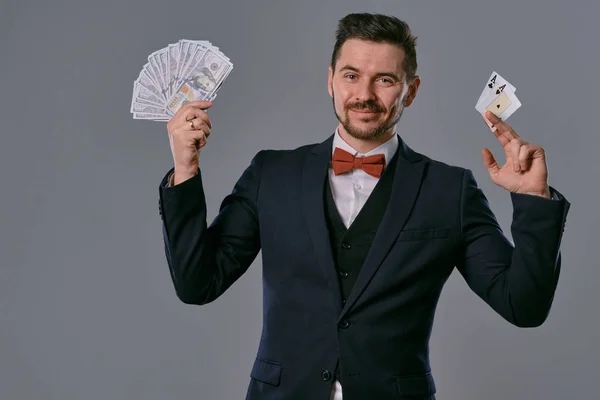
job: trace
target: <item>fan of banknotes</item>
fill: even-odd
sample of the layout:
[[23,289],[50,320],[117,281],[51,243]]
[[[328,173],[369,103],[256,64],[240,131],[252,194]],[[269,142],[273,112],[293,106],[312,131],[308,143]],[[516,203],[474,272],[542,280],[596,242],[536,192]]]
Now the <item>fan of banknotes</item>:
[[233,68],[233,64],[219,49],[207,41],[199,41],[182,39],[175,43],[154,52],[148,56],[148,61],[143,67],[138,77],[134,82],[132,102],[130,110],[134,119],[143,119],[157,121],[169,121],[182,105],[188,102],[199,100],[214,100],[219,89]]

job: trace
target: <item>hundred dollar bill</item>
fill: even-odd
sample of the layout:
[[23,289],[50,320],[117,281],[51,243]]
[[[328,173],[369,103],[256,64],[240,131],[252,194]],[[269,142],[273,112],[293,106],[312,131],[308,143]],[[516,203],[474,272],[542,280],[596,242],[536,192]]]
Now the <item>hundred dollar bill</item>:
[[184,51],[182,62],[180,66],[179,77],[180,79],[184,76],[185,68],[187,65],[191,56],[192,56],[193,47],[193,43],[189,42],[184,42],[183,45],[183,53]]
[[168,68],[169,72],[168,87],[168,93],[169,99],[173,92],[173,83],[175,79],[178,65],[177,63],[179,48],[177,44],[170,44],[168,47]]
[[157,52],[155,52],[148,56],[148,62],[149,64],[148,73],[153,79],[156,84],[155,88],[158,92],[158,93],[162,95],[162,85],[160,69],[156,60],[155,56]]
[[146,71],[142,71],[137,81],[139,85],[146,89],[154,95],[163,100],[161,101],[164,102],[164,98],[160,92],[156,85],[153,81],[145,72]]
[[145,74],[150,80],[157,89],[160,86],[157,79],[154,75],[150,66],[149,62],[147,62],[142,69],[138,78],[143,74]]
[[160,114],[142,113],[133,113],[133,118],[136,119],[148,119],[158,121],[167,121],[171,119],[171,117],[164,114]]
[[159,115],[164,114],[164,107],[158,107],[151,105],[146,105],[142,104],[135,102],[137,103],[133,103],[132,110],[133,112],[138,113],[155,114]]
[[156,107],[162,107],[164,110],[164,103],[149,91],[145,88],[140,85],[136,82],[134,82],[134,92],[131,105],[130,112],[133,112],[134,108],[134,104],[139,104],[148,105]]
[[[184,67],[182,73],[182,77],[188,77],[192,71],[194,67],[206,53],[211,46],[209,42],[205,41],[190,41],[190,45],[189,49],[191,56],[188,62]],[[177,86],[183,82],[180,80],[177,84]],[[213,46],[213,52],[216,50]]]
[[[181,71],[186,49],[185,47],[190,45],[183,41],[184,40],[179,40],[178,43],[178,54],[177,69],[176,73],[175,80],[178,80],[181,75]],[[173,91],[177,85],[174,82],[173,87]]]
[[166,99],[168,96],[167,90],[168,84],[168,72],[166,62],[167,53],[167,49],[162,49],[157,52],[156,56],[159,63],[159,67],[161,71],[162,84],[162,88],[161,92]]
[[172,116],[177,112],[182,105],[188,102],[199,100],[203,100],[211,98],[213,94],[232,67],[232,63],[222,56],[210,49],[208,49],[191,70],[188,77],[181,83],[168,103],[167,102],[166,113]]
[[136,82],[135,83],[136,87],[134,89],[134,101],[142,101],[159,105],[164,105],[164,101],[150,90]]

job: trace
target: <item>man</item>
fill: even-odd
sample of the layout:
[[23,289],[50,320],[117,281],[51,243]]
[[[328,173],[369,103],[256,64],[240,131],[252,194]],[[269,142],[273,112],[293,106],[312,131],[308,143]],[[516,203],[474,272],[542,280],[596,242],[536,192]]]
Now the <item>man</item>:
[[421,82],[416,73],[415,39],[406,24],[394,17],[369,14],[351,14],[340,20],[327,83],[340,126],[327,140],[288,151],[259,151],[225,200],[212,224],[207,226],[205,201],[197,150],[205,145],[212,126],[206,110],[212,103],[200,101],[184,105],[167,125],[175,164],[160,184],[160,201],[166,256],[177,295],[185,303],[203,305],[216,299],[246,271],[261,249],[263,262],[263,331],[246,398],[251,400],[340,399],[348,400],[381,399],[435,399],[436,389],[429,362],[428,346],[435,308],[444,283],[456,266],[472,290],[506,320],[519,327],[537,327],[547,318],[557,284],[560,266],[560,244],[569,202],[549,185],[544,149],[523,139],[508,125],[489,112],[484,118],[506,153],[507,163],[500,168],[488,148],[481,155],[493,181],[510,192],[514,208],[512,228],[514,247],[505,237],[470,170],[437,162],[409,148],[395,130],[404,109],[413,103]]

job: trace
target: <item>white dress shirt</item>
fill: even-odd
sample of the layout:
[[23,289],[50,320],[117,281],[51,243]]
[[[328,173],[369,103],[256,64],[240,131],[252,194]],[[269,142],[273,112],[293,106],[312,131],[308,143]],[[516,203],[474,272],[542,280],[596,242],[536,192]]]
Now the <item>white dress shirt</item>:
[[[334,201],[346,228],[350,226],[368,199],[379,179],[368,174],[361,169],[355,169],[343,174],[335,175],[332,167],[329,168],[329,181]],[[376,154],[384,154],[386,168],[399,146],[398,136],[395,134],[388,140],[376,148],[366,153],[360,153],[343,140],[337,128],[333,139],[332,154],[336,147],[338,147],[358,157],[368,156]]]
[[[329,169],[329,181],[334,201],[341,218],[347,229],[350,226],[368,199],[379,179],[368,174],[361,169],[355,169],[343,174],[335,175],[332,166]],[[388,140],[376,148],[366,153],[360,153],[343,140],[339,133],[337,128],[333,139],[332,152],[338,147],[358,157],[364,157],[376,154],[384,154],[386,168],[399,146],[398,136],[395,134]],[[342,388],[340,382],[336,380],[333,384],[330,396],[330,400],[342,400]]]

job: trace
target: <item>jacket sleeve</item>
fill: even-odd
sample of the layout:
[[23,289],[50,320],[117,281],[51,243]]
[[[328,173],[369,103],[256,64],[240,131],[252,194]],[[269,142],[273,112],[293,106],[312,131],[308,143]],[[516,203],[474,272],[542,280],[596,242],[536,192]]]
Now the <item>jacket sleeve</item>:
[[175,186],[169,186],[169,180],[172,170],[164,177],[159,188],[159,207],[162,220],[163,237],[166,258],[176,293],[179,299],[186,304],[206,304],[216,299],[228,289],[249,267],[255,259],[261,247],[258,222],[257,201],[260,183],[261,165],[259,152],[234,186],[233,191],[222,202],[217,216],[209,227],[207,224],[207,213],[201,173]]
[[511,228],[514,245],[506,238],[489,206],[487,199],[477,184],[471,170],[465,170],[462,181],[461,205],[461,221],[464,246],[457,267],[471,289],[507,321],[519,327],[535,327],[541,325],[548,316],[558,282],[561,264],[560,245],[570,203],[559,193],[551,187],[552,200],[533,195],[511,193],[513,208],[513,218]]

